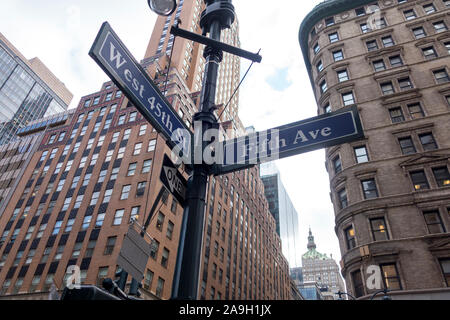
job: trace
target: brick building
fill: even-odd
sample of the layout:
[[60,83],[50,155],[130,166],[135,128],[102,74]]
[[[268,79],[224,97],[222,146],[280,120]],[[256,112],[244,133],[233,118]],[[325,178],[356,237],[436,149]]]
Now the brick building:
[[320,3],[305,18],[300,29],[299,39],[318,107],[318,115],[357,104],[365,133],[363,140],[326,149],[326,165],[330,178],[331,198],[334,205],[336,229],[342,255],[341,267],[349,292],[358,298],[366,299],[376,292],[376,286],[367,279],[377,270],[381,270],[381,289],[388,288],[393,299],[450,298],[450,177],[449,173],[450,145],[450,31],[450,2],[446,0],[423,1],[399,0],[366,1],[362,0],[331,0]]
[[[82,282],[89,284],[99,284],[104,277],[113,277],[117,269],[116,262],[123,238],[133,217],[142,226],[162,185],[158,178],[164,154],[170,154],[163,138],[151,127],[113,84],[107,81],[99,91],[82,98],[76,110],[55,126],[27,127],[21,133],[24,139],[30,135],[41,135],[37,149],[21,176],[17,178],[17,185],[0,219],[0,295],[7,299],[44,298],[53,282],[60,289],[64,288],[67,266],[74,265],[80,266]],[[205,222],[204,243],[198,299],[290,299],[289,265],[281,252],[281,241],[276,232],[275,221],[269,211],[258,167],[218,177],[210,177]],[[154,215],[147,231],[153,239],[151,256],[144,276],[142,293],[145,299],[166,299],[170,297],[183,209],[171,195],[165,194]],[[180,70],[179,59],[190,54],[189,41],[178,39],[174,43],[173,57],[165,96],[187,124],[192,124],[192,116],[198,108],[199,94],[193,81]],[[164,68],[170,54],[168,37],[158,53],[161,33],[154,33],[142,64],[163,91],[165,87]],[[170,18],[168,28],[179,15],[188,22],[203,5],[202,1],[186,0],[179,3],[180,9]],[[190,70],[198,70],[203,64],[200,51],[189,58]],[[238,118],[228,121],[228,128],[237,128],[230,135],[237,134],[243,128]],[[154,30],[165,30],[166,19],[159,17]],[[234,89],[227,84],[226,90]],[[181,49],[182,55],[175,55]]]

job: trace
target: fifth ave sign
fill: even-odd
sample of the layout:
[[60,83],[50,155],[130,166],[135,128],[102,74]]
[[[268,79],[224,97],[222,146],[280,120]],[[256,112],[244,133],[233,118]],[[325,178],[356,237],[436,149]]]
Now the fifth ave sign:
[[239,170],[252,165],[275,160],[311,151],[361,139],[364,135],[356,105],[355,106],[334,112],[274,128],[268,130],[250,134],[246,136],[222,142],[216,150],[215,155],[217,162],[223,159],[222,165],[216,165],[214,172],[216,175]]

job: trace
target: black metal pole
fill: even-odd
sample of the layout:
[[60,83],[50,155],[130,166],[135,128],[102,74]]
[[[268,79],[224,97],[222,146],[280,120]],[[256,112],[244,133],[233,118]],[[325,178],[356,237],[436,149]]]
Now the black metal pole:
[[[194,163],[193,172],[188,185],[187,208],[184,213],[183,224],[179,245],[179,253],[176,266],[172,294],[172,299],[193,300],[197,299],[200,271],[201,253],[202,249],[207,186],[211,168],[203,161],[203,149],[210,142],[200,139],[196,141],[195,149],[202,155],[200,163]],[[206,65],[201,94],[200,109],[194,116],[194,124],[201,125],[201,139],[209,128],[218,128],[218,121],[213,113],[215,104],[216,87],[219,65],[222,60],[223,54],[221,50],[207,46],[204,51],[204,56],[206,60]],[[209,32],[209,37],[220,42],[221,30],[230,26],[234,19],[234,9],[231,4],[231,0],[205,0],[206,9],[202,14],[201,25],[205,34]]]

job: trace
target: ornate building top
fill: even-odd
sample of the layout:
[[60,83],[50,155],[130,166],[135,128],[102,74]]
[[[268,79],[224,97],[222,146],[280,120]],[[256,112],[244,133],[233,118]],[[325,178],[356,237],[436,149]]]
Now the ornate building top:
[[316,249],[316,245],[314,241],[314,237],[312,234],[311,229],[309,229],[308,244],[307,246],[308,250],[305,254],[302,255],[303,260],[304,259],[323,260],[329,259],[326,254],[319,253]]

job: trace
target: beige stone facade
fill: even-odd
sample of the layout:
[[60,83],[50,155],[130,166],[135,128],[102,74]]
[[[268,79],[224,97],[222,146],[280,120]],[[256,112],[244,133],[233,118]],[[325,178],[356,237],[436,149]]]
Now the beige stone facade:
[[[449,170],[450,148],[450,30],[450,1],[400,1],[386,0],[377,2],[336,0],[322,2],[304,19],[300,33],[300,41],[318,105],[318,114],[339,110],[346,106],[357,105],[365,133],[365,139],[327,149],[326,162],[330,180],[331,197],[335,210],[336,231],[342,254],[341,265],[349,293],[361,299],[368,299],[379,289],[388,288],[393,299],[450,299],[450,181]],[[380,285],[371,276],[381,274]]]

